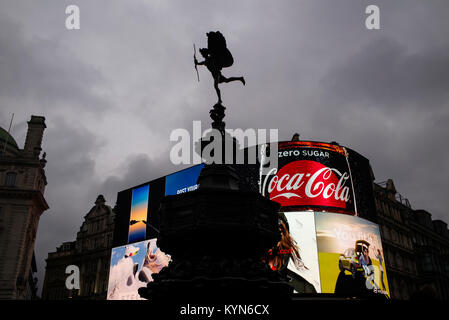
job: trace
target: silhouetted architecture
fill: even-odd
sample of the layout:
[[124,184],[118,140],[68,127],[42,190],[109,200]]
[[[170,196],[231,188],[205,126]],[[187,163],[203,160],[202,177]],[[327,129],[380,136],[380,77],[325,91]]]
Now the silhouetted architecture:
[[44,196],[45,188],[47,181],[44,168],[46,164],[45,156],[40,157],[43,134],[46,127],[44,117],[38,116],[31,116],[28,126],[24,149],[20,149],[12,136],[0,127],[0,250],[2,254],[0,261],[0,299],[30,299],[35,298],[36,281],[33,275],[36,270],[33,253],[38,224],[41,214],[49,208]]
[[[74,299],[96,299],[105,300],[107,292],[110,258],[114,226],[114,213],[110,206],[106,205],[104,197],[99,194],[94,206],[85,216],[84,221],[78,233],[75,241],[71,242],[66,242],[57,248],[56,252],[52,252],[48,254],[43,290],[41,299],[58,300],[71,298]],[[80,289],[71,291],[66,288],[65,281],[68,276],[65,272],[67,266],[74,265],[79,266],[80,274]]]
[[376,210],[381,233],[388,279],[390,287],[391,297],[395,299],[408,299],[411,293],[417,290],[418,277],[415,254],[412,242],[412,232],[407,223],[412,210],[408,201],[401,199],[397,193],[392,180],[386,182],[381,184],[374,184]]
[[446,223],[440,220],[432,221],[431,214],[424,210],[413,210],[409,201],[396,191],[393,181],[389,179],[388,181],[374,185],[377,219],[381,229],[383,249],[392,299],[445,299],[449,299],[449,233]]
[[37,296],[38,287],[37,268],[35,256],[34,251],[33,254],[30,271],[27,282],[25,298],[27,300],[34,300],[39,299],[38,294]]
[[412,240],[415,254],[415,258],[419,279],[417,291],[412,292],[411,299],[416,295],[421,295],[425,294],[427,298],[434,298],[440,299],[449,300],[449,234],[446,223],[440,220],[431,220],[431,214],[424,210],[414,210],[409,220],[409,224],[412,235]]
[[160,219],[160,233],[158,239],[158,245],[162,250],[171,254],[173,261],[159,273],[154,275],[154,282],[148,283],[147,287],[138,289],[140,295],[154,302],[171,300],[176,301],[212,301],[219,302],[223,299],[255,299],[260,301],[289,300],[293,290],[279,274],[272,271],[262,259],[266,254],[280,239],[278,220],[279,204],[267,199],[257,192],[246,192],[239,190],[237,175],[230,166],[213,164],[205,167],[198,179],[199,189],[191,192],[163,198],[161,202]]

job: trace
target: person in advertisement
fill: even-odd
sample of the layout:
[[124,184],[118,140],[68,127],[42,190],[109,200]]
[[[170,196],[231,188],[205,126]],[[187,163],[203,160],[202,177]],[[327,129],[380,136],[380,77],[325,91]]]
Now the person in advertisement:
[[[350,259],[350,266],[348,266],[348,258],[343,253],[339,259],[340,271],[341,271],[338,277],[335,288],[335,293],[349,292],[358,293],[365,293],[364,290],[368,289],[369,292],[378,293],[379,287],[375,281],[375,272],[371,257],[369,255],[369,250],[370,244],[364,240],[357,240],[355,244],[355,251],[353,251],[353,255]],[[345,270],[352,272],[349,279],[345,274]],[[382,269],[382,263],[380,260],[380,266]]]
[[384,282],[384,275],[383,262],[383,258],[380,249],[377,249],[377,253],[375,255],[376,259],[378,259],[380,266],[380,281],[381,279],[382,290],[384,290],[385,292],[386,288]]
[[289,225],[284,213],[281,213],[279,219],[279,229],[281,233],[281,239],[276,246],[268,251],[268,256],[266,260],[269,266],[273,271],[277,271],[281,273],[295,289],[295,291],[303,293],[316,293],[315,287],[302,277],[296,273],[287,268],[290,260],[291,260],[296,268],[301,271],[306,272],[308,269],[303,262],[300,255],[300,250],[295,241],[291,236],[289,230]]
[[365,276],[369,276],[370,272],[371,273],[368,267],[368,265],[371,265],[371,260],[368,254],[368,249],[363,247],[362,252],[359,257],[359,263],[362,267],[364,271],[365,275]]

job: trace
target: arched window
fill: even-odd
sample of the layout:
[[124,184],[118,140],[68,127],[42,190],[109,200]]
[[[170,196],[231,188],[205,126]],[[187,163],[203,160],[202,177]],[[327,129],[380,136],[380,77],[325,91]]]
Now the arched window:
[[5,185],[8,186],[15,186],[16,182],[17,173],[13,172],[9,172],[6,174]]

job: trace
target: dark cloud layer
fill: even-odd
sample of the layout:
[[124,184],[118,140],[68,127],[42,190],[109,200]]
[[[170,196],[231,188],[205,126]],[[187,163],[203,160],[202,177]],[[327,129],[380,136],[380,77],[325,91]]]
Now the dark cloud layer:
[[0,72],[0,96],[7,101],[20,102],[25,105],[39,103],[42,112],[51,112],[56,108],[64,112],[72,112],[73,108],[88,107],[88,111],[97,110],[105,110],[106,102],[92,90],[101,81],[105,81],[100,72],[90,65],[80,61],[70,53],[70,49],[61,44],[57,39],[42,38],[37,36],[27,40],[24,28],[2,13],[0,21]]
[[[445,200],[449,187],[449,151],[446,140],[449,135],[449,39],[446,35],[449,25],[447,0],[422,1],[418,0],[377,0],[368,2],[359,0],[253,1],[75,1],[81,10],[81,30],[66,31],[64,8],[73,1],[44,0],[37,2],[0,0],[0,125],[7,128],[11,113],[16,113],[12,133],[22,147],[30,114],[44,115],[48,121],[43,144],[48,160],[46,170],[49,181],[45,195],[51,207],[41,218],[36,246],[40,282],[42,286],[46,255],[62,242],[73,240],[86,214],[100,193],[104,194],[109,204],[113,206],[118,191],[181,169],[169,163],[170,133],[175,128],[191,129],[193,120],[203,120],[203,128],[209,125],[208,111],[215,99],[210,73],[201,68],[199,84],[192,64],[193,42],[200,48],[206,45],[205,32],[221,29],[235,58],[235,64],[222,72],[227,76],[245,75],[247,85],[232,83],[221,87],[227,111],[226,121],[229,128],[279,128],[281,139],[288,139],[297,131],[305,139],[340,142],[369,158],[378,182],[392,177],[399,192],[409,198],[414,208],[425,208],[437,218],[449,221]],[[376,3],[381,9],[381,30],[369,31],[364,27],[365,6]]]
[[333,68],[325,79],[323,85],[334,93],[340,93],[336,98],[341,103],[362,102],[371,104],[372,108],[387,108],[385,111],[405,108],[409,111],[420,111],[428,113],[439,109],[447,104],[449,96],[449,57],[449,47],[433,47],[417,53],[408,53],[406,46],[395,40],[385,37],[372,42],[357,53],[349,57],[343,62]]

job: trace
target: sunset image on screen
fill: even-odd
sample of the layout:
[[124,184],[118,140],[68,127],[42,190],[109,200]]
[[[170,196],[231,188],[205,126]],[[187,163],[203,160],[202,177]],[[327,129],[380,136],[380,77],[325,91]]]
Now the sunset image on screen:
[[130,243],[138,241],[145,239],[146,233],[146,224],[142,221],[146,221],[147,217],[148,206],[149,188],[149,184],[144,186],[140,187],[133,190],[132,196],[129,231],[128,242]]

